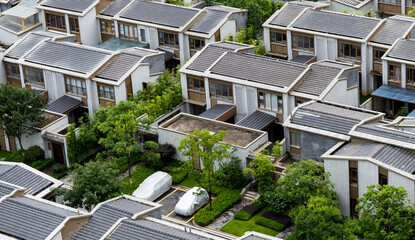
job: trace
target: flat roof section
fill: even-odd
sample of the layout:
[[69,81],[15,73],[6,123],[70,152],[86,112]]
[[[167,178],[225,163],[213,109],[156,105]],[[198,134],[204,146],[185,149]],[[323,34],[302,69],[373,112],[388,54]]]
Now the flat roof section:
[[113,51],[121,50],[135,47],[146,48],[148,47],[148,43],[145,43],[127,40],[114,37],[96,46],[95,47],[108,50]]
[[381,85],[383,86],[379,87],[376,91],[371,94],[372,96],[390,99],[415,104],[415,90],[388,85]]
[[247,147],[258,138],[262,136],[265,132],[245,128],[241,127],[231,124],[199,117],[187,114],[182,113],[177,116],[169,121],[168,121],[159,127],[169,130],[179,132],[185,135],[193,133],[195,129],[208,129],[212,133],[218,133],[221,131],[226,131],[227,133],[224,137],[223,143],[230,143],[235,146],[238,146],[243,148]]

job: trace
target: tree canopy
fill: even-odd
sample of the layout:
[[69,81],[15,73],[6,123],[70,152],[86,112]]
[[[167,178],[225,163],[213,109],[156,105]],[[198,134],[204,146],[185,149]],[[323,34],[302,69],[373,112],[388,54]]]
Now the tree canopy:
[[275,171],[275,167],[271,161],[269,156],[264,155],[262,154],[258,154],[249,164],[250,168],[246,168],[244,171],[245,174],[252,173],[250,174],[254,175],[258,183],[258,189],[261,194],[266,188],[272,184],[275,178],[276,173]]

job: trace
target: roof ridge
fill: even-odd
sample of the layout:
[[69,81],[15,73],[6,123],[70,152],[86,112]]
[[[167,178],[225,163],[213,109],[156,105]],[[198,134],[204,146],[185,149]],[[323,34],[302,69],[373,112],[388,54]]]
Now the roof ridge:
[[1,172],[0,177],[5,175],[14,169],[20,166],[17,165],[15,165],[11,167],[2,173]]
[[231,54],[231,55],[240,56],[248,58],[255,59],[266,62],[274,63],[279,64],[296,67],[302,68],[306,69],[307,68],[304,64],[296,63],[285,61],[271,59],[269,58],[256,55],[246,54],[237,53],[233,52],[229,52],[228,55]]
[[326,10],[318,10],[312,9],[308,9],[305,11],[309,12],[311,11],[326,14],[328,14],[341,16],[353,18],[358,18],[367,20],[372,21],[380,22],[382,20],[375,18],[367,17],[365,16],[355,15],[348,13],[335,12]]
[[105,50],[105,51],[102,49],[89,46],[84,45],[74,44],[66,42],[44,41],[41,45],[45,44],[45,43],[58,45],[71,47],[72,48],[81,49],[93,52],[105,54],[110,55],[111,55],[115,52],[109,50]]
[[32,200],[49,206],[54,207],[55,207],[64,211],[68,211],[69,213],[69,210],[64,209],[54,205],[49,204],[39,201],[35,199],[29,198],[22,196],[24,197],[11,198],[7,198],[5,201],[7,200],[13,202],[13,203],[25,206],[31,209],[34,209],[45,212],[49,214],[53,215],[57,217],[61,217],[65,218],[68,216],[61,215],[57,213],[53,212],[49,210],[40,208],[32,205],[30,205],[26,203],[20,202],[15,199],[19,198],[23,198]]

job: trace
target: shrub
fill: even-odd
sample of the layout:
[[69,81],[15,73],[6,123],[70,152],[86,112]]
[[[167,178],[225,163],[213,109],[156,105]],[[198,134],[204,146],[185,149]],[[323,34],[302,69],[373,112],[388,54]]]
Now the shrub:
[[266,211],[266,212],[261,215],[261,216],[272,220],[277,221],[282,224],[286,226],[292,221],[291,218],[285,215],[276,213],[271,211]]
[[283,213],[287,210],[288,206],[284,199],[281,196],[281,194],[279,194],[279,188],[277,187],[270,187],[264,192],[263,196],[264,202],[268,203],[270,206],[270,210],[277,213]]
[[283,224],[273,220],[260,216],[262,217],[258,217],[255,221],[256,224],[266,227],[270,228],[277,231],[281,231],[286,227]]
[[250,213],[252,215],[254,215],[260,211],[261,211],[262,208],[258,206],[252,205],[253,204],[245,206],[241,209],[243,210]]
[[157,152],[159,148],[159,145],[156,143],[152,141],[148,141],[144,143],[144,145],[145,151],[142,157],[142,159],[144,162],[145,163],[152,168],[157,169],[161,169],[163,165],[163,163],[161,159],[160,154]]
[[9,155],[5,158],[5,161],[12,162],[24,162],[25,160],[25,159],[22,155],[21,150],[18,150],[14,152]]
[[64,177],[68,174],[68,171],[64,171],[60,173],[53,173],[53,172],[49,175],[57,179],[60,179]]
[[259,199],[254,201],[251,205],[259,207],[261,210],[267,206],[269,204],[263,199],[265,198],[261,197]]
[[52,173],[61,173],[68,170],[67,166],[63,164],[56,163],[54,164],[53,165],[51,169]]
[[141,182],[142,182],[148,177],[155,172],[155,170],[146,166],[141,166],[137,168],[132,172],[132,184],[130,185],[129,179],[129,175],[120,181],[123,185],[123,188],[121,189],[121,193],[131,195],[137,188]]
[[188,171],[180,167],[168,166],[167,166],[162,169],[162,170],[170,174],[172,178],[172,180],[174,184],[178,184],[182,182],[187,176],[188,175]]
[[158,153],[159,153],[162,160],[167,161],[171,159],[173,159],[172,158],[176,152],[176,150],[174,146],[170,144],[162,144],[160,145],[159,146]]
[[209,224],[214,221],[214,219],[221,215],[221,214],[240,201],[241,197],[239,191],[235,190],[229,190],[224,192],[223,192],[216,197],[212,202],[212,209],[211,211],[209,206],[206,206],[197,213],[195,214],[194,219],[196,223],[202,226],[205,226]]
[[41,160],[45,158],[45,153],[43,149],[36,145],[34,146],[32,146],[25,151],[25,157],[24,155],[25,161],[25,163],[29,163],[27,164],[33,163],[36,161],[37,161]]
[[32,167],[38,170],[42,170],[52,165],[54,161],[52,160],[54,159],[48,158],[46,159],[44,159],[36,161],[31,164],[31,168]]
[[246,179],[244,175],[242,170],[239,165],[240,161],[240,159],[236,157],[232,157],[230,161],[225,163],[221,163],[219,170],[214,173],[214,176],[219,186],[230,189],[237,189],[241,188],[245,185],[246,181]]
[[234,219],[237,219],[245,221],[249,220],[252,216],[253,215],[249,212],[242,210],[238,211],[234,216]]

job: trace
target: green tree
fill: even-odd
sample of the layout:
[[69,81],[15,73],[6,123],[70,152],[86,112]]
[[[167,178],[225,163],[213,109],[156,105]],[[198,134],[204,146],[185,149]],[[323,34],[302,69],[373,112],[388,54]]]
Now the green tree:
[[131,160],[132,154],[138,154],[141,150],[134,137],[137,132],[138,123],[137,118],[139,115],[139,107],[136,103],[129,101],[120,101],[117,105],[108,107],[106,111],[107,118],[104,122],[100,123],[98,127],[105,136],[99,139],[99,144],[101,145],[111,153],[115,153],[120,158],[126,158],[127,160],[130,183],[132,183],[131,172]]
[[284,172],[285,173],[284,177],[279,179],[278,182],[277,190],[281,196],[287,203],[296,205],[300,205],[305,204],[310,197],[316,194],[318,190],[327,189],[331,189],[335,186],[329,179],[329,174],[324,171],[324,167],[320,164],[312,160],[304,161],[306,160],[302,160],[288,166]]
[[249,168],[244,169],[244,173],[246,174],[251,173],[256,179],[258,183],[258,189],[261,194],[266,188],[272,184],[275,178],[276,173],[275,171],[275,167],[271,161],[269,156],[258,154],[249,164]]
[[73,185],[72,189],[68,189],[60,188],[55,191],[55,195],[63,195],[63,199],[69,206],[77,208],[84,208],[90,211],[96,205],[101,202],[108,200],[115,193],[119,192],[122,187],[118,181],[116,175],[116,171],[107,163],[90,161],[83,166],[77,166],[72,177]]
[[415,17],[415,7],[410,7],[410,8],[408,12],[408,16],[413,17]]
[[24,155],[24,150],[22,144],[22,135],[32,135],[38,131],[35,127],[42,127],[46,120],[43,114],[43,109],[47,106],[46,99],[38,94],[33,90],[22,88],[18,88],[11,85],[6,85],[0,84],[0,123],[2,126],[6,135],[11,137],[15,137],[18,139],[19,145],[23,155]]
[[364,238],[368,240],[398,240],[415,239],[415,219],[414,221],[415,212],[413,206],[408,206],[404,203],[409,203],[406,190],[402,187],[398,187],[387,185],[372,185],[368,187],[367,192],[363,194],[363,197],[358,199],[359,205],[355,208],[360,214],[361,229],[363,233]]
[[[196,180],[198,184],[208,192],[210,209],[212,211],[212,204],[211,200],[212,196],[212,188],[216,185],[213,177],[213,173],[215,166],[219,166],[222,160],[230,158],[232,154],[231,147],[232,147],[230,143],[221,143],[227,131],[221,131],[216,134],[211,134],[208,129],[195,129],[193,133],[188,135],[183,139],[181,141],[178,149],[184,157],[189,158],[185,165],[188,169],[192,177]],[[200,161],[202,166],[202,171],[198,171],[193,167],[196,161]]]

